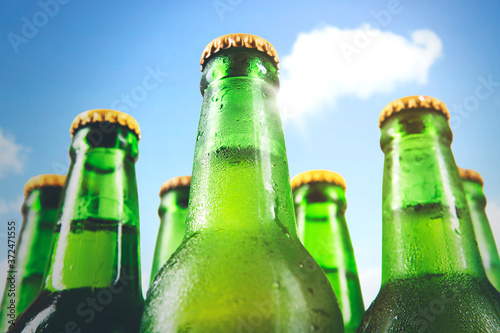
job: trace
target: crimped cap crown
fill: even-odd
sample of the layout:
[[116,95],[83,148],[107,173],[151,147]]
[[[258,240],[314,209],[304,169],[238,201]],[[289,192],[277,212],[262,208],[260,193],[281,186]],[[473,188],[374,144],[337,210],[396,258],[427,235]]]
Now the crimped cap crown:
[[45,187],[64,187],[66,179],[66,175],[50,174],[44,174],[36,176],[29,179],[26,183],[24,187],[24,196],[27,197],[31,191],[38,188]]
[[260,37],[250,34],[237,33],[233,34],[230,34],[219,37],[211,41],[204,49],[200,62],[202,71],[204,67],[205,60],[221,50],[236,47],[242,47],[252,49],[256,49],[270,56],[275,62],[278,69],[279,69],[279,62],[278,55],[274,47],[266,40]]
[[327,170],[309,170],[311,171],[306,171],[298,174],[292,179],[291,183],[292,191],[300,186],[311,183],[315,183],[324,182],[329,183],[340,186],[345,190],[346,188],[346,184],[344,178],[339,174],[335,172]]
[[191,180],[191,176],[179,176],[170,179],[163,183],[160,190],[159,195],[160,197],[168,191],[175,188],[180,187],[190,186]]
[[73,136],[75,131],[82,126],[90,123],[105,122],[116,123],[122,126],[127,127],[131,130],[134,131],[140,141],[141,133],[140,128],[136,120],[131,116],[125,113],[119,111],[107,109],[95,109],[83,112],[76,116],[71,125],[70,129],[70,133],[73,138]]
[[419,109],[427,109],[436,111],[440,112],[445,115],[446,119],[449,120],[450,116],[449,112],[444,102],[443,102],[438,99],[428,96],[417,95],[419,96],[410,96],[401,98],[390,103],[385,106],[382,111],[379,118],[379,128],[382,124],[387,118],[396,113],[404,110]]
[[482,186],[484,186],[484,182],[482,177],[477,171],[470,169],[466,169],[458,167],[459,174],[460,176],[463,180],[467,180],[478,183]]

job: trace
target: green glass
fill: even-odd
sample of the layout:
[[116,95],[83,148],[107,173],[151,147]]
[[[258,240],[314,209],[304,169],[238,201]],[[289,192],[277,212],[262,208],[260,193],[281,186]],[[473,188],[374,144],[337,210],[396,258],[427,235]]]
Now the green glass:
[[0,332],[6,332],[8,327],[12,325],[17,317],[28,307],[38,294],[43,283],[43,278],[48,264],[53,236],[53,230],[56,223],[58,208],[62,190],[62,186],[42,186],[32,189],[26,196],[22,207],[23,221],[20,231],[15,255],[15,268],[10,270],[17,272],[13,274],[8,274],[8,277],[14,276],[13,283],[15,287],[11,288],[11,280],[7,281],[6,288],[4,292],[0,316],[1,320],[0,327]]
[[500,290],[500,259],[494,237],[485,211],[486,203],[486,198],[484,193],[482,184],[472,180],[462,179],[462,181],[474,230],[483,264],[488,278],[493,285],[498,290]]
[[358,332],[437,332],[442,333],[481,332],[500,332],[500,295],[487,279],[481,261],[460,178],[451,149],[452,133],[446,118],[441,112],[422,108],[399,111],[387,119],[381,126],[381,147],[385,155],[383,182],[382,283],[380,292],[365,314]]
[[343,317],[345,332],[354,333],[358,328],[365,310],[359,280],[354,253],[345,217],[345,213],[347,206],[344,187],[335,184],[324,182],[315,182],[302,185],[294,189],[295,209],[299,237],[302,241],[305,247],[323,270],[331,283],[337,297]]
[[75,133],[70,149],[71,161],[61,210],[55,231],[51,259],[46,279],[42,291],[9,332],[57,333],[62,332],[108,332],[138,332],[143,303],[141,288],[139,256],[139,217],[135,165],[138,155],[138,137],[133,131],[116,123],[98,122],[80,127]]
[[148,292],[141,328],[143,333],[162,332],[343,332],[342,318],[336,297],[324,273],[305,249],[297,236],[285,144],[276,97],[279,82],[276,63],[265,54],[254,49],[230,48],[218,52],[210,58],[204,67],[201,82],[203,102],[195,150],[185,238],[180,246],[161,270]]
[[164,191],[160,198],[161,202],[158,212],[160,219],[160,226],[157,238],[152,267],[150,284],[153,282],[158,272],[167,261],[181,243],[184,237],[186,227],[185,222],[187,215],[187,211],[190,186],[183,186],[174,188]]

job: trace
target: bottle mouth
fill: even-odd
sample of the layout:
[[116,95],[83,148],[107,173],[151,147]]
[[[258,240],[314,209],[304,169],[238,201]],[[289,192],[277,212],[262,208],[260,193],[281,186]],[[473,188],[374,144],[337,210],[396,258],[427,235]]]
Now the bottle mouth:
[[203,96],[207,88],[212,84],[217,81],[228,78],[246,78],[259,80],[267,82],[276,89],[279,89],[279,72],[274,61],[266,54],[254,49],[235,48],[227,50],[222,50],[208,59],[204,68],[200,82],[200,91]]
[[426,109],[417,109],[409,111],[400,111],[384,121],[381,127],[381,131],[380,146],[383,152],[387,153],[395,143],[400,144],[410,144],[411,141],[417,139],[420,141],[411,144],[417,147],[424,148],[425,146],[434,144],[436,141],[449,146],[451,145],[453,138],[453,134],[449,126],[448,119],[441,113]]

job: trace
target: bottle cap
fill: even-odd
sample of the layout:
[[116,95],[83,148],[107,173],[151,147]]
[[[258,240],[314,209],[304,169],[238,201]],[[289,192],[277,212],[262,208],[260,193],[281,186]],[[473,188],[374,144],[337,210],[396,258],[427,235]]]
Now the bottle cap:
[[24,187],[24,196],[27,197],[31,191],[38,188],[45,187],[64,187],[66,179],[66,176],[62,175],[54,174],[43,174],[31,178],[27,181]]
[[465,169],[458,167],[459,174],[460,176],[463,180],[467,180],[475,182],[483,186],[484,184],[483,178],[481,176],[477,171],[469,169]]
[[385,106],[382,111],[379,118],[379,127],[381,127],[382,123],[388,118],[395,113],[399,112],[403,110],[418,109],[427,109],[436,111],[440,112],[445,115],[445,116],[448,121],[450,117],[449,112],[444,102],[432,97],[419,95],[420,96],[410,96],[401,98],[390,103]]
[[202,71],[204,67],[205,60],[221,50],[236,47],[243,47],[257,50],[265,53],[274,60],[278,69],[279,69],[279,62],[278,55],[274,47],[269,42],[262,38],[251,34],[236,33],[234,34],[230,34],[219,37],[211,41],[204,49],[200,62]]
[[298,174],[292,179],[291,183],[292,191],[300,186],[311,183],[317,183],[322,182],[329,183],[340,186],[345,190],[346,188],[346,184],[344,178],[339,174],[335,172],[326,170],[309,170],[311,171],[306,171]]
[[183,187],[190,186],[191,180],[191,176],[179,176],[170,179],[163,183],[160,190],[159,195],[160,197],[168,191],[175,188],[179,187]]
[[140,129],[138,124],[136,120],[131,116],[125,113],[119,111],[106,109],[95,109],[83,112],[76,116],[71,125],[70,130],[71,137],[73,137],[75,131],[82,126],[91,123],[104,122],[117,123],[134,131],[140,141]]

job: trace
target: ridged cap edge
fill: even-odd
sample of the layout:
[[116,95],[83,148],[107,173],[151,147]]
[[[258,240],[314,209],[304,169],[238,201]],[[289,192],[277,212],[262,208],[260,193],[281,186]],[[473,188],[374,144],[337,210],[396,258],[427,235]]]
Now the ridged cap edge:
[[50,174],[44,174],[36,176],[29,179],[26,183],[24,187],[24,196],[27,197],[31,191],[38,188],[45,187],[64,187],[66,179],[66,175]]
[[179,187],[190,186],[191,180],[191,176],[179,176],[170,179],[163,183],[160,190],[159,195],[160,197],[168,191],[175,188]]
[[221,50],[236,47],[243,47],[251,49],[256,49],[270,56],[275,62],[278,69],[279,69],[279,60],[277,52],[273,46],[266,40],[260,37],[250,34],[236,33],[234,34],[228,34],[217,38],[213,40],[205,47],[200,60],[201,70],[203,71],[205,60],[207,59]]
[[141,134],[139,125],[135,119],[131,116],[125,113],[119,111],[107,109],[95,109],[83,112],[76,116],[72,123],[70,127],[70,133],[72,138],[75,131],[82,126],[91,123],[102,122],[106,121],[112,123],[117,123],[122,126],[128,127],[130,130],[134,131],[140,141]]
[[340,186],[346,191],[346,184],[344,178],[339,174],[335,172],[327,170],[309,170],[311,171],[306,171],[298,174],[292,179],[291,183],[292,191],[300,186],[311,183],[325,182]]
[[470,169],[466,169],[458,167],[459,174],[460,176],[463,180],[467,180],[475,182],[481,185],[482,186],[484,186],[484,182],[482,177],[477,171]]
[[419,95],[415,96],[409,96],[401,98],[390,103],[385,106],[381,112],[379,119],[379,127],[381,127],[384,121],[392,115],[403,110],[418,109],[428,109],[437,111],[443,113],[447,120],[450,120],[450,115],[445,103],[434,97]]

